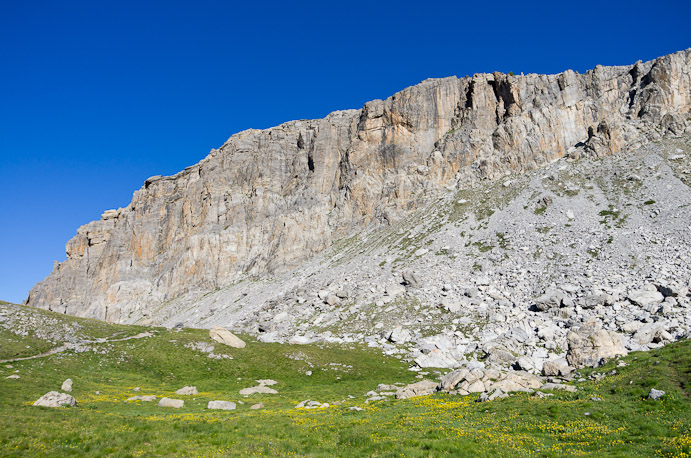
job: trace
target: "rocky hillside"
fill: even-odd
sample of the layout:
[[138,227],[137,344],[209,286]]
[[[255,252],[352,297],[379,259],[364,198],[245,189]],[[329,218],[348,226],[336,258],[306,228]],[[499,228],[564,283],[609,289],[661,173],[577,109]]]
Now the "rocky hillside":
[[[294,121],[266,130],[250,130],[237,134],[199,163],[171,177],[150,177],[126,208],[106,211],[100,220],[82,226],[66,247],[67,259],[31,291],[26,303],[55,311],[123,323],[223,324],[280,338],[312,339],[304,333],[336,332],[338,338],[365,338],[396,324],[376,317],[390,315],[403,326],[456,312],[454,337],[463,340],[471,332],[484,332],[486,321],[524,323],[523,329],[538,326],[527,307],[534,305],[568,323],[570,308],[600,311],[623,301],[638,302],[628,289],[652,293],[657,281],[685,273],[686,263],[674,253],[679,246],[686,248],[688,186],[681,180],[688,164],[688,146],[684,139],[638,150],[669,135],[681,135],[691,130],[691,49],[632,66],[598,67],[582,75],[569,71],[556,75],[477,74],[472,77],[429,80],[387,98],[367,103],[362,109],[331,113],[326,119]],[[405,280],[408,288],[419,288],[414,295],[400,284],[400,269],[414,262],[415,275]],[[664,297],[683,297],[669,308],[687,303],[682,290],[659,290]],[[660,273],[645,269],[667,269],[654,278],[633,278],[628,272]],[[530,301],[545,292],[544,307]],[[622,151],[616,161],[598,159]],[[612,308],[608,316],[616,322],[619,308]],[[642,258],[635,253],[655,242]],[[489,313],[500,303],[502,314]],[[551,164],[547,169],[520,175]]]
[[256,335],[260,341],[302,343],[325,341],[337,343],[364,342],[407,361],[413,370],[428,367],[520,368],[534,373],[567,372],[579,367],[595,365],[618,354],[653,348],[688,336],[691,329],[691,236],[688,229],[691,218],[691,135],[669,137],[636,150],[603,158],[561,159],[544,168],[448,194],[394,225],[375,228],[340,241],[291,272],[253,281],[244,281],[201,296],[192,304],[174,300],[152,313],[151,320],[161,324],[209,327],[219,324]]

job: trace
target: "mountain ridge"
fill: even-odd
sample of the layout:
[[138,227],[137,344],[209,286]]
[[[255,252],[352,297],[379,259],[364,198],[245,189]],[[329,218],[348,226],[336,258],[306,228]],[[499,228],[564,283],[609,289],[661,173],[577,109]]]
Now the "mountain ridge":
[[67,260],[57,265],[49,277],[35,286],[24,303],[61,312],[119,322],[135,322],[152,316],[153,311],[183,297],[193,298],[241,280],[293,269],[337,240],[374,224],[395,223],[447,190],[469,188],[483,180],[497,180],[509,174],[535,169],[564,156],[604,156],[647,144],[667,132],[680,134],[688,129],[687,113],[691,110],[691,49],[632,66],[598,67],[581,75],[570,70],[556,75],[529,75],[477,74],[472,77],[429,79],[382,100],[369,101],[362,109],[336,111],[319,120],[292,121],[264,130],[249,129],[236,134],[203,160],[170,177],[149,177],[126,208],[106,211],[100,220],[84,225],[66,245]]

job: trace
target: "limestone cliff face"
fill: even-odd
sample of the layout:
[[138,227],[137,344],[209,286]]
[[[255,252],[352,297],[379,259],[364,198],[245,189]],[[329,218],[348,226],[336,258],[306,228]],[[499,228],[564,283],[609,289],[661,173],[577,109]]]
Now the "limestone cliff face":
[[367,103],[362,109],[335,112],[320,120],[293,121],[265,130],[248,130],[235,135],[205,159],[173,176],[149,178],[126,208],[106,211],[100,220],[82,226],[66,246],[67,260],[33,288],[25,303],[61,312],[119,322],[133,322],[156,313],[167,301],[220,288],[246,277],[289,269],[327,247],[334,240],[371,224],[395,221],[447,187],[471,187],[476,181],[533,169],[568,154],[608,155],[653,140],[665,132],[682,133],[691,126],[691,49],[632,66],[598,67],[582,75],[569,71],[556,75],[529,75],[479,74],[469,78],[430,79],[387,98]]

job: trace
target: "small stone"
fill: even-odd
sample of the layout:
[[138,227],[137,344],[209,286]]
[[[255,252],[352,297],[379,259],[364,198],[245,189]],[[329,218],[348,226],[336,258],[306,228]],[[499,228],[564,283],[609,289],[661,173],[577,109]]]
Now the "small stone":
[[656,401],[663,397],[666,393],[663,391],[652,388],[649,393],[647,399],[651,400]]
[[73,381],[69,378],[65,380],[62,385],[61,388],[62,391],[71,392],[72,390]]
[[254,404],[248,408],[251,410],[257,410],[261,409],[265,407],[263,403],[256,403],[258,404]]

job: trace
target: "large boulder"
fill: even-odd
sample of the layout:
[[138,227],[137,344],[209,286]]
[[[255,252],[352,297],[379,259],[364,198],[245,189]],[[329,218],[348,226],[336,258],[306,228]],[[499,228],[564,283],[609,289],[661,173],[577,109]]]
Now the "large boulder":
[[555,289],[549,289],[539,297],[535,299],[535,307],[540,311],[546,311],[555,308],[561,307],[563,300],[565,296],[563,292]]
[[499,389],[506,393],[510,392],[519,391],[529,392],[540,387],[542,383],[541,379],[537,376],[524,371],[510,371],[500,375],[496,381],[489,380],[485,383],[486,387],[486,391],[490,392]]
[[395,394],[396,399],[405,399],[413,397],[424,396],[429,395],[435,392],[437,388],[437,382],[426,380],[418,382],[406,386],[398,389]]
[[622,343],[621,336],[615,332],[601,329],[598,325],[588,324],[583,326],[576,331],[572,331],[567,334],[568,347],[567,360],[570,365],[576,368],[589,367],[597,367],[609,359],[619,356],[623,356],[627,354],[627,350]]
[[651,343],[657,343],[674,340],[673,338],[667,331],[664,325],[660,323],[647,323],[638,329],[633,336],[633,340],[642,345],[647,345]]
[[32,404],[35,406],[48,407],[54,408],[57,407],[74,407],[77,403],[76,399],[72,396],[64,393],[60,393],[56,391],[51,391],[44,395]]
[[628,299],[633,303],[642,307],[646,307],[651,304],[663,302],[664,297],[654,286],[643,289],[630,291],[628,295]]
[[453,357],[439,349],[434,349],[426,354],[424,354],[414,360],[418,366],[424,368],[428,367],[441,368],[456,368],[459,364]]
[[544,376],[565,376],[569,374],[572,370],[569,366],[567,360],[564,358],[559,358],[559,359],[544,361],[542,371]]
[[234,348],[243,348],[246,346],[245,342],[224,328],[223,327],[215,326],[210,329],[209,334],[212,339],[218,342]]
[[449,373],[442,377],[437,389],[440,391],[448,392],[452,390],[460,383],[461,383],[470,372],[470,370],[466,368],[462,368],[453,371]]
[[159,401],[158,406],[160,407],[164,407],[181,408],[185,405],[183,400],[173,399],[165,397]]

